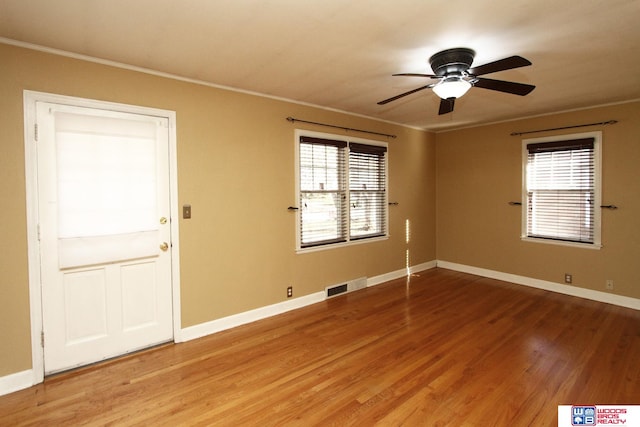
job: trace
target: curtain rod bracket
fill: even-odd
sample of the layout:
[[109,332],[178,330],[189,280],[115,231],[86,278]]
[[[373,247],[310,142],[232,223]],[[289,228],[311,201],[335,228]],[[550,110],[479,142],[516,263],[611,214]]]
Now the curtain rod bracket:
[[392,134],[388,134],[371,131],[340,126],[322,123],[298,119],[290,116],[285,119],[291,123],[298,122],[316,125],[328,127],[345,130],[346,132],[352,131],[371,134],[395,139],[397,136]]
[[537,130],[529,131],[517,132],[513,132],[509,135],[514,136],[519,136],[527,134],[543,132],[560,130],[576,128],[601,125],[603,126],[606,125],[611,125],[619,122],[616,120],[609,120],[601,122],[576,125],[562,127]]

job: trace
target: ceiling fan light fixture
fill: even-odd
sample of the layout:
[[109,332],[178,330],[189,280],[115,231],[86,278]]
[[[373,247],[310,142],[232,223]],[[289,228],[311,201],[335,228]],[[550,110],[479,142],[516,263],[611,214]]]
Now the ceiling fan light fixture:
[[441,100],[438,115],[452,113],[455,103],[455,99],[462,97],[472,86],[505,93],[523,96],[529,94],[536,87],[532,85],[480,77],[484,75],[532,65],[530,61],[520,56],[515,55],[471,68],[476,53],[470,48],[453,48],[436,53],[429,58],[429,63],[434,74],[410,73],[392,74],[396,76],[405,76],[420,77],[432,79],[439,79],[439,82],[422,86],[378,102],[378,105],[384,105],[388,103],[426,89],[431,89]]
[[465,94],[471,87],[471,83],[464,79],[459,77],[455,77],[453,78],[447,78],[443,80],[437,84],[432,88],[433,92],[438,96],[443,99],[455,98],[459,98]]

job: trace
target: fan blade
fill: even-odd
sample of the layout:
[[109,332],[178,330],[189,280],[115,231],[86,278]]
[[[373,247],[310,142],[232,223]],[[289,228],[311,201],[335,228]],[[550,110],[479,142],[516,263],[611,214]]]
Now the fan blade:
[[512,69],[527,66],[532,65],[532,63],[526,59],[522,57],[518,56],[513,56],[506,58],[469,69],[468,73],[476,76],[493,73],[500,71]]
[[379,105],[383,105],[403,97],[417,92],[426,89],[433,87],[436,84],[430,84],[404,93],[400,94],[377,103]]
[[535,89],[535,86],[527,84],[506,81],[483,78],[478,78],[476,82],[472,84],[476,87],[508,93],[517,95],[524,96],[528,94]]
[[401,73],[397,74],[393,74],[392,76],[407,76],[420,77],[424,77],[438,79],[442,78],[442,76],[430,75],[430,74],[410,73]]
[[451,98],[445,99],[441,99],[439,110],[438,114],[441,115],[449,113],[453,111],[456,98]]

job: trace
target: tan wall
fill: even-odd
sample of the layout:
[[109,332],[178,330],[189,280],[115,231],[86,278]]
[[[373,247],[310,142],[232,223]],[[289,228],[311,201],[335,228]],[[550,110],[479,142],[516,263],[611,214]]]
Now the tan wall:
[[[294,297],[322,291],[325,286],[364,276],[371,277],[405,268],[405,252],[409,248],[412,265],[435,260],[435,135],[420,131],[339,113],[159,77],[0,44],[0,201],[0,234],[3,238],[0,253],[0,377],[31,368],[23,124],[23,90],[30,90],[166,109],[177,111],[177,126],[179,205],[192,204],[193,219],[180,221],[182,327],[187,327],[285,300],[287,285],[294,286]],[[400,204],[390,208],[390,240],[300,255],[295,254],[295,215],[286,208],[297,203],[294,191],[294,125],[284,120],[287,116],[398,135],[397,139],[389,139],[389,197]],[[344,132],[308,125],[299,128],[331,133]],[[405,243],[405,224],[411,222],[411,242]],[[372,139],[386,139],[351,133],[356,136]]]
[[[614,280],[614,293],[640,299],[640,221],[640,102],[631,103],[536,118],[436,134],[437,184],[437,257],[441,260],[563,284],[565,272],[573,274],[573,285],[604,292],[606,279]],[[560,134],[585,132],[602,129],[602,203],[618,205],[619,210],[602,210],[602,248],[597,250],[566,247],[520,241],[521,207],[508,205],[508,201],[521,201],[522,169],[521,149],[522,139]],[[618,120],[619,124],[552,132],[538,133],[521,137],[509,136],[512,132],[552,128],[613,120]]]

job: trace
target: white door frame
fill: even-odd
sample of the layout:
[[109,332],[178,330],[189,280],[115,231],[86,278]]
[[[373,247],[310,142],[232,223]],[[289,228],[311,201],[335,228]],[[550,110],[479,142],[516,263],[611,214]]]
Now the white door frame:
[[27,229],[28,251],[28,266],[30,305],[32,362],[33,384],[41,383],[44,379],[44,355],[42,343],[43,324],[39,245],[39,227],[36,131],[36,101],[122,112],[167,118],[169,122],[169,175],[170,186],[169,191],[171,219],[171,269],[174,342],[181,342],[180,278],[179,249],[179,220],[177,170],[176,112],[172,111],[93,100],[25,90],[23,95],[24,103],[25,163]]

